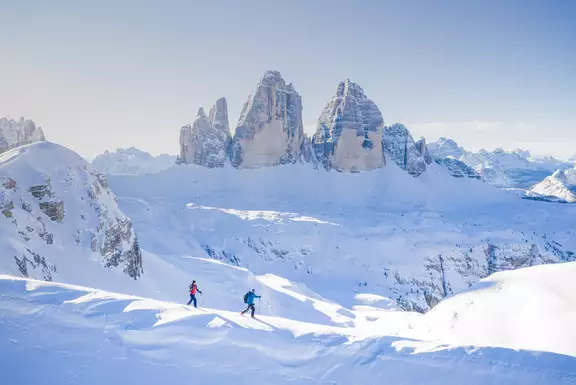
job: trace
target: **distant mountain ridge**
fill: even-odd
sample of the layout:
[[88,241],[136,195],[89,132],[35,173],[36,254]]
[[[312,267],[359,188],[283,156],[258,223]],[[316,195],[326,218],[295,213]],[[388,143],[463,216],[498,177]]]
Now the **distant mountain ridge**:
[[[433,160],[423,138],[415,142],[408,128],[399,123],[386,125],[378,106],[370,99],[359,85],[347,79],[338,83],[335,93],[320,113],[315,134],[310,139],[303,133],[302,114],[302,99],[292,83],[287,83],[278,71],[266,71],[245,103],[236,126],[235,134],[231,136],[229,128],[226,98],[220,98],[212,109],[208,118],[201,107],[193,124],[182,126],[180,133],[180,155],[177,162],[211,168],[224,166],[228,164],[236,168],[256,168],[298,163],[308,164],[315,168],[345,172],[369,171],[385,167],[389,164],[395,164],[416,178],[425,172]],[[463,164],[455,162],[436,162],[455,177],[480,178]],[[217,119],[218,128],[214,122],[214,116],[221,116]]]
[[134,175],[156,173],[167,169],[175,165],[176,160],[176,156],[165,154],[154,156],[146,152],[140,150],[134,147],[123,149],[120,148],[113,152],[106,151],[102,154],[98,155],[91,163],[94,169],[100,172],[116,175]]
[[558,169],[564,170],[573,166],[568,162],[563,161],[550,157],[538,158],[532,156],[527,150],[517,149],[509,151],[499,148],[493,151],[481,150],[477,152],[468,151],[457,144],[454,140],[442,137],[438,141],[427,144],[430,154],[438,158],[450,157],[461,161],[475,170],[481,176],[484,181],[497,187],[528,189]]

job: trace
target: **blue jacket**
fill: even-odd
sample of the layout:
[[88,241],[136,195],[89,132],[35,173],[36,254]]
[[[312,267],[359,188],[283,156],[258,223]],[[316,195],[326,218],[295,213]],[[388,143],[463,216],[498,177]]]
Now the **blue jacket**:
[[257,298],[261,298],[261,296],[259,296],[254,293],[250,291],[248,294],[247,303],[247,304],[251,305],[254,304],[254,299]]

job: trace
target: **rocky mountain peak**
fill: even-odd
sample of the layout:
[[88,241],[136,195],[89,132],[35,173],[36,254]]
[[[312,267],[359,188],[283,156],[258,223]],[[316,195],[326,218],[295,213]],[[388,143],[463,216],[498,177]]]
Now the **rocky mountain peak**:
[[318,120],[317,129],[313,137],[312,142],[317,158],[321,161],[326,169],[335,169],[341,171],[353,171],[370,170],[382,167],[384,163],[384,159],[380,143],[384,124],[381,112],[373,101],[368,99],[361,87],[348,79],[338,83],[336,91],[331,100],[327,103]]
[[201,107],[200,107],[197,114],[197,119],[200,118],[207,118],[207,116],[203,108]]
[[191,163],[207,167],[223,167],[226,161],[231,137],[229,130],[227,104],[225,98],[219,98],[210,111],[210,117],[206,116],[203,108],[199,108],[197,117],[192,125],[186,125],[181,128],[180,137],[180,157],[179,161],[183,163]]
[[264,167],[296,162],[300,156],[300,152],[304,137],[302,119],[302,103],[301,98],[292,85],[286,83],[278,71],[266,71],[264,75],[260,80],[253,94],[249,96],[243,108],[238,122],[230,151],[232,166],[243,168],[251,168]]
[[382,142],[383,149],[387,157],[395,163],[401,168],[414,176],[418,176],[427,170],[427,163],[425,159],[425,155],[417,147],[410,132],[404,125],[397,123],[390,126],[385,127]]
[[338,97],[351,96],[357,99],[367,99],[363,89],[356,83],[352,82],[350,79],[346,79],[340,82],[337,88],[336,96]]
[[223,131],[229,135],[230,133],[228,114],[227,102],[225,98],[221,96],[216,102],[214,106],[210,109],[209,119],[211,123],[213,128],[218,130]]

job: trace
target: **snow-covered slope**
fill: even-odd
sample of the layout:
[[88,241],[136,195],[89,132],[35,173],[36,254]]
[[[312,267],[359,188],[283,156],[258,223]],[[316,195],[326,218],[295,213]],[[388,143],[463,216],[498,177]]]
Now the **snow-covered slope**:
[[176,156],[165,154],[154,156],[146,152],[140,150],[134,147],[124,149],[118,149],[114,152],[105,151],[104,153],[99,155],[91,162],[94,169],[99,172],[111,174],[125,174],[132,175],[156,173],[167,169],[175,165],[176,160]]
[[539,266],[519,270],[496,273],[473,286],[471,290],[448,299],[442,302],[425,316],[427,326],[442,343],[455,346],[471,345],[476,346],[506,347],[514,349],[537,350],[576,356],[576,293],[572,288],[576,270],[576,262],[567,264]]
[[186,163],[191,163],[201,165],[207,167],[223,167],[228,158],[229,149],[231,138],[229,127],[227,103],[225,98],[219,98],[210,111],[210,115],[207,117],[204,111],[201,107],[198,112],[197,117],[192,126],[188,125],[181,128],[180,137],[180,161]]
[[564,201],[573,203],[576,202],[576,167],[567,171],[558,170],[551,175],[547,177],[541,182],[533,186],[527,193],[530,196],[535,196],[552,197]]
[[278,71],[266,71],[260,80],[253,94],[249,96],[242,110],[231,145],[230,153],[232,166],[243,168],[256,168],[296,162],[300,157],[301,147],[304,140],[302,117],[302,100],[291,83],[287,84]]
[[374,102],[366,96],[363,89],[357,84],[347,79],[339,83],[335,94],[324,108],[318,120],[316,133],[313,137],[312,142],[317,158],[321,160],[326,170],[335,169],[341,171],[360,171],[371,170],[382,167],[384,163],[381,141],[384,122],[381,112]]
[[[94,173],[89,166],[79,155],[59,145],[48,142],[41,142],[9,150],[0,156],[0,272],[49,280],[62,280],[73,283],[80,272],[89,279],[78,281],[87,284],[96,284],[113,274],[127,280],[140,278],[142,271],[141,252],[130,220],[118,209],[115,196],[109,189],[105,175]],[[107,268],[115,272],[101,272]]]
[[0,118],[0,153],[1,153],[15,147],[45,140],[45,136],[41,127],[37,127],[35,123],[31,120],[25,120],[22,116],[19,121],[6,118]]
[[405,309],[427,310],[442,298],[463,289],[494,272],[539,264],[575,260],[576,240],[572,229],[576,228],[576,206],[559,206],[519,199],[516,194],[500,190],[474,179],[452,177],[446,169],[434,163],[416,179],[392,163],[385,168],[363,173],[334,173],[317,171],[306,165],[294,165],[241,171],[233,168],[208,169],[191,165],[182,165],[158,174],[143,176],[111,176],[110,184],[119,197],[120,207],[132,218],[144,249],[158,255],[189,255],[216,259],[248,268],[258,274],[272,273],[306,285],[324,297],[348,305],[356,290],[370,290],[375,294],[390,297]]
[[[357,298],[367,303],[339,313],[350,322],[337,326],[328,322],[301,322],[288,317],[260,315],[254,320],[240,316],[235,308],[206,307],[197,310],[178,304],[75,286],[0,276],[0,360],[3,364],[2,378],[6,383],[31,384],[81,383],[87,385],[107,383],[272,384],[375,384],[379,383],[448,385],[521,384],[570,384],[576,381],[576,335],[572,326],[576,320],[576,297],[571,289],[576,265],[545,266],[494,275],[464,294],[448,299],[427,315],[376,308],[380,298],[365,292]],[[280,297],[282,305],[291,301],[312,302],[320,311],[331,308],[332,304],[297,294],[288,282],[261,276],[255,278],[269,284],[270,293]],[[35,370],[21,370],[23,361]],[[206,300],[211,296],[210,288],[205,286]],[[220,265],[221,269],[235,270],[230,266]]]

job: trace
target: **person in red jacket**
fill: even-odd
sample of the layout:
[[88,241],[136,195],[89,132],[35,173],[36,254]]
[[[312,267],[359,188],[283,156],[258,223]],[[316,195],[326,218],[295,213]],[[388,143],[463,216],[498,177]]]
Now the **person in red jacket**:
[[196,282],[194,279],[192,283],[189,287],[190,291],[190,299],[187,305],[189,305],[193,302],[194,303],[194,307],[197,308],[197,300],[195,296],[197,292],[201,294],[203,293],[197,288]]

